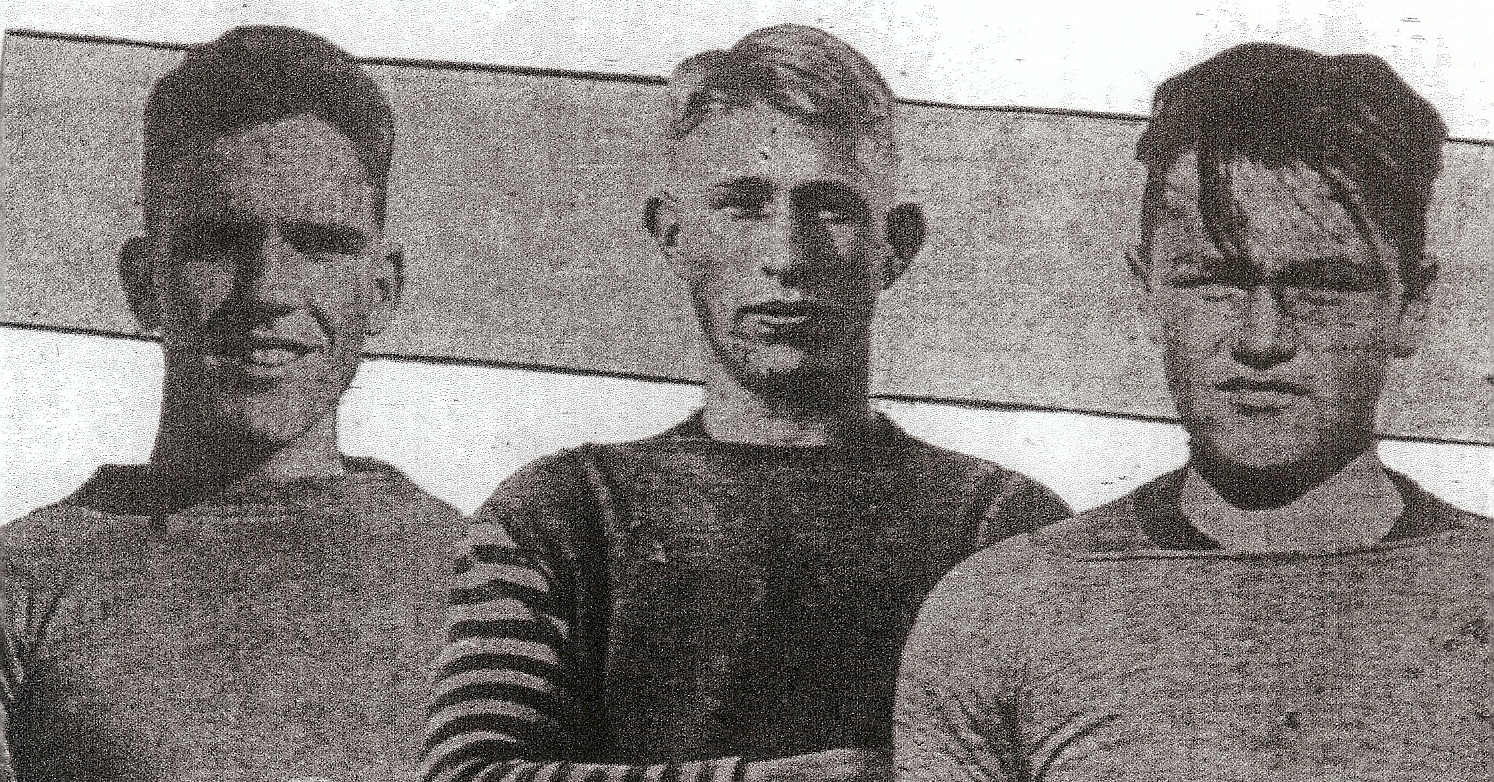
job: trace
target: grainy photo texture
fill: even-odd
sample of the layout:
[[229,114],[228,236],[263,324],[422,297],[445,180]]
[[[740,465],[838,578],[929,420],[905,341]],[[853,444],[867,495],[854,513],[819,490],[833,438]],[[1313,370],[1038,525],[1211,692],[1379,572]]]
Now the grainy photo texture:
[[6,173],[0,500],[0,779],[15,782],[940,782],[1483,781],[1490,769],[1488,323],[1491,149],[1483,43],[1461,14],[1394,4],[1229,3],[1192,7],[978,9],[954,3],[718,8],[680,1],[197,6],[164,0],[131,12],[86,4],[26,9],[6,31],[0,80]]

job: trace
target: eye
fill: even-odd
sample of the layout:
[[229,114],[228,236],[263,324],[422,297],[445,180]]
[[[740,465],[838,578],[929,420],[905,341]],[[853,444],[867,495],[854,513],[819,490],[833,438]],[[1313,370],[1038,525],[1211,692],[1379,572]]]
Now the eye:
[[1225,302],[1243,298],[1244,292],[1242,288],[1221,282],[1200,282],[1192,287],[1200,298],[1210,302]]
[[1341,293],[1328,289],[1304,289],[1296,292],[1296,297],[1306,304],[1318,307],[1330,307],[1342,305],[1345,297]]
[[1170,276],[1168,281],[1173,287],[1187,291],[1206,301],[1213,302],[1224,302],[1238,299],[1244,295],[1244,287],[1227,280],[1219,279],[1195,269],[1180,269]]
[[793,200],[798,219],[810,223],[822,225],[838,225],[862,220],[867,213],[865,201],[855,190],[839,183],[813,183],[799,188],[794,192]]
[[367,239],[362,231],[347,226],[298,223],[287,223],[281,227],[282,236],[299,252],[306,255],[327,258],[333,256],[346,256],[359,254],[366,248]]
[[712,200],[711,205],[712,210],[723,214],[732,220],[760,219],[765,216],[762,202],[740,196],[724,196]]
[[172,239],[171,250],[174,258],[185,261],[209,261],[240,257],[252,251],[261,233],[255,226],[245,223],[202,223],[180,230]]
[[848,209],[830,206],[825,206],[814,211],[812,215],[815,220],[822,223],[835,224],[839,224],[849,222],[854,219],[854,216]]

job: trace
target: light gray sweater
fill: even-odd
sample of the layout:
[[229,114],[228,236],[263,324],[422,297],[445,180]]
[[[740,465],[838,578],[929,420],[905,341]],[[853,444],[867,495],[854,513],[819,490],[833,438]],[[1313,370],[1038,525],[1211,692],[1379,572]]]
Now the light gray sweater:
[[251,485],[203,498],[179,499],[141,467],[106,467],[71,497],[0,528],[0,718],[21,782],[188,782],[192,780],[274,782],[311,778],[348,782],[406,781],[412,773],[442,615],[444,578],[460,534],[461,516],[383,463],[352,459],[346,477]]
[[1391,474],[1406,508],[1382,542],[1363,550],[1321,555],[1234,554],[1221,550],[1177,511],[1181,472],[1163,477],[1117,502],[1065,522],[997,544],[952,570],[926,602],[905,651],[896,705],[895,743],[898,778],[907,782],[978,780],[1066,782],[1226,782],[1231,780],[1486,781],[1491,735],[1488,680],[1488,521],[1445,505],[1401,476]]

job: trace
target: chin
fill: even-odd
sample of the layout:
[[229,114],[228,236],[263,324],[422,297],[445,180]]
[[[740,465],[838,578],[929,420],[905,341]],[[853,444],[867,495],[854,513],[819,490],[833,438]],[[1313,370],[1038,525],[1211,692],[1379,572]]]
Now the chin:
[[795,361],[756,361],[744,362],[737,374],[743,386],[765,394],[783,394],[819,397],[838,386],[841,374],[819,363],[800,359]]
[[326,412],[312,400],[273,399],[244,399],[234,400],[220,406],[217,418],[224,428],[224,434],[237,437],[244,446],[257,451],[272,452],[295,442],[312,429]]
[[1238,473],[1259,475],[1293,482],[1323,478],[1340,467],[1357,453],[1358,449],[1346,448],[1352,441],[1347,438],[1331,439],[1328,432],[1226,424],[1195,432],[1192,437],[1196,454],[1216,466]]

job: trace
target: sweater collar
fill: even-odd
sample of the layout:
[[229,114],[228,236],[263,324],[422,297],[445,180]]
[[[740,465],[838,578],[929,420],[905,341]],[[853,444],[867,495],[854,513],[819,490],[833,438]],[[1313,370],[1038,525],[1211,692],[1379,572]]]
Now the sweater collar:
[[[1157,478],[1137,490],[1131,499],[1140,533],[1151,542],[1149,546],[1160,549],[1183,550],[1222,550],[1223,546],[1192,523],[1182,509],[1181,497],[1189,469],[1185,467]],[[1449,531],[1460,527],[1459,512],[1422,488],[1409,478],[1392,470],[1384,469],[1384,475],[1399,496],[1402,508],[1388,531],[1380,539],[1377,545],[1387,545]]]
[[649,438],[644,442],[675,441],[703,441],[736,448],[811,453],[844,450],[862,450],[868,448],[901,445],[911,438],[881,411],[874,411],[860,437],[853,442],[840,446],[814,446],[772,445],[757,443],[740,443],[717,440],[709,434],[704,424],[704,408],[694,411],[689,417],[667,430]]
[[398,471],[379,460],[344,456],[345,473],[339,476],[311,477],[283,482],[260,480],[247,480],[208,493],[184,492],[145,465],[104,465],[72,496],[71,501],[106,513],[155,516],[173,514],[188,509],[233,505],[239,507],[293,503],[309,497],[324,497],[346,486],[371,482],[405,480]]
[[1402,514],[1405,504],[1373,450],[1365,451],[1332,476],[1282,507],[1263,509],[1241,509],[1230,503],[1191,465],[1186,469],[1179,496],[1179,509],[1191,525],[1227,550],[1257,553],[1364,549],[1382,540]]

